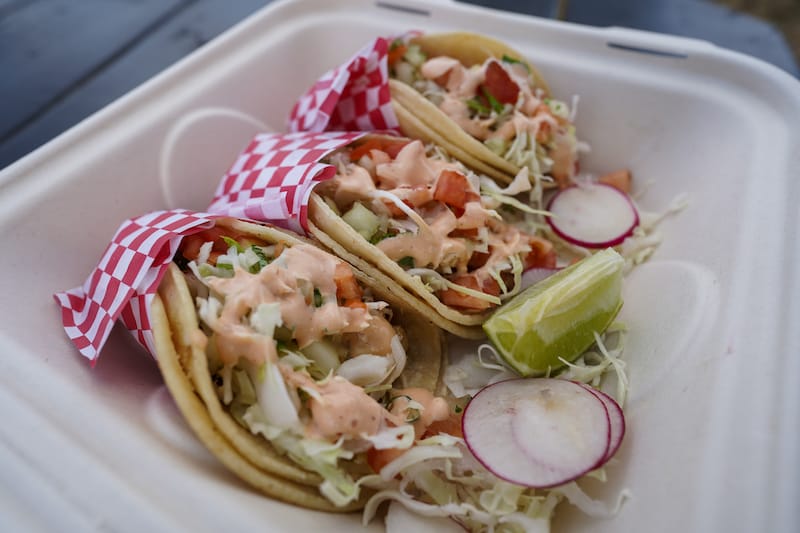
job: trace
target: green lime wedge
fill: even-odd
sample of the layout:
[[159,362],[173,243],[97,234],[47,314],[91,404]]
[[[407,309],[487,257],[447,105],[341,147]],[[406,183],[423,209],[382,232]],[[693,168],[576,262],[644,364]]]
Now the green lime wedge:
[[609,248],[584,259],[548,277],[523,291],[496,311],[483,325],[483,329],[502,357],[521,376],[539,375],[563,366],[565,361],[573,361],[595,341],[594,332],[602,333],[613,321],[622,305],[621,291],[624,260],[617,252]]

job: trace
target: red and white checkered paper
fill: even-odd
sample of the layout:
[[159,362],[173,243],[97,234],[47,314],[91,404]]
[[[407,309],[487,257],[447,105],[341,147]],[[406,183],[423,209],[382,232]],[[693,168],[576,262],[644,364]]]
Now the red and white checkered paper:
[[305,232],[308,200],[314,186],[335,175],[335,167],[318,162],[333,151],[359,138],[369,131],[398,132],[398,122],[392,108],[388,80],[388,49],[392,39],[378,37],[344,64],[325,74],[296,104],[289,115],[289,134],[261,134],[254,139],[223,178],[206,213],[177,210],[152,213],[124,222],[109,245],[100,263],[81,287],[54,294],[55,299],[62,308],[62,321],[68,335],[80,352],[94,363],[109,335],[118,317],[151,354],[155,354],[149,312],[150,304],[159,284],[183,237],[209,228],[216,216],[229,216],[266,222],[298,232]]
[[320,182],[332,178],[336,172],[335,166],[318,162],[332,152],[363,136],[367,132],[326,132],[320,133],[300,132],[285,134],[259,134],[242,153],[222,180],[208,209],[210,213],[267,222],[300,233],[306,232],[307,206],[312,189]]
[[255,138],[224,177],[207,213],[198,213],[185,210],[159,211],[125,221],[114,236],[97,267],[81,287],[55,294],[55,298],[62,309],[62,320],[66,333],[81,353],[94,363],[107,339],[115,321],[119,318],[145,348],[155,355],[149,310],[152,299],[167,268],[184,237],[211,227],[215,218],[229,216],[269,223],[299,232],[305,231],[308,200],[312,189],[321,181],[332,178],[336,172],[335,166],[318,162],[330,153],[363,136],[366,132],[340,132],[308,133],[303,132],[290,134],[261,134]]
[[159,284],[183,237],[199,232],[212,226],[216,215],[180,210],[155,212],[128,220],[121,225],[108,246],[99,264],[81,287],[54,294],[56,301],[61,306],[64,329],[78,350],[94,364],[118,317],[145,348],[155,355],[149,309]]
[[392,130],[399,131],[399,124],[391,105],[391,97],[388,82],[388,54],[389,46],[393,39],[378,37],[369,43],[346,62],[323,75],[296,103],[291,111],[288,122],[289,132],[307,131],[316,132],[333,130],[352,131]]

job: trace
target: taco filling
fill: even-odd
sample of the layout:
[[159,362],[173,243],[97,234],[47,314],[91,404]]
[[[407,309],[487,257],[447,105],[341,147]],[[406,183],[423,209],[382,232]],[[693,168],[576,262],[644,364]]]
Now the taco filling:
[[521,273],[530,268],[554,268],[556,260],[555,250],[550,242],[507,221],[509,211],[524,214],[537,211],[517,201],[513,195],[531,188],[525,171],[510,187],[501,189],[491,180],[477,176],[432,147],[427,147],[418,140],[371,136],[351,144],[349,148],[334,154],[329,161],[338,167],[337,176],[314,189],[343,220],[387,260],[402,268],[405,275],[420,279],[442,304],[463,314],[481,314],[494,308],[521,290]]
[[509,56],[489,57],[481,63],[467,66],[457,59],[443,55],[428,58],[418,44],[397,39],[391,46],[388,60],[391,77],[412,87],[435,106],[464,132],[482,143],[488,150],[519,168],[527,168],[532,177],[554,182],[561,187],[569,185],[576,172],[578,147],[572,113],[567,104],[549,97],[546,87],[538,86],[528,64],[519,58]]
[[427,427],[452,415],[447,402],[423,388],[395,388],[407,364],[408,333],[396,323],[387,302],[376,299],[345,262],[309,244],[264,244],[225,228],[215,228],[186,238],[177,256],[195,296],[202,334],[193,341],[203,346],[217,397],[236,421],[254,435],[264,436],[276,450],[307,470],[321,476],[320,492],[337,506],[346,506],[359,498],[358,478],[369,471],[359,457],[403,454],[422,435]]

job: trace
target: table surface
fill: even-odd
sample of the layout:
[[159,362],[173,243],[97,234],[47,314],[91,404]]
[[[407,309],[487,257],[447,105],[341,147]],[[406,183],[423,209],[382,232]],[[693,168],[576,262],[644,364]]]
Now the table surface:
[[[5,73],[0,82],[0,170],[14,162],[137,86],[267,4],[269,0],[82,0],[0,0],[0,71]],[[777,29],[763,21],[702,0],[515,0],[466,0],[472,4],[596,26],[619,26],[698,38],[763,59],[796,76],[800,71],[786,41]]]

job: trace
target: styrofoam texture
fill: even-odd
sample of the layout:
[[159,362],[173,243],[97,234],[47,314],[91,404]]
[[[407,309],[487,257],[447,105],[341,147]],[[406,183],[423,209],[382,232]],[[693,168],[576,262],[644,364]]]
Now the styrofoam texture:
[[614,519],[589,518],[565,503],[558,509],[554,531],[790,531],[800,520],[798,509],[800,395],[794,383],[800,373],[798,321],[798,185],[792,174],[800,164],[796,124],[800,123],[800,85],[774,67],[702,42],[616,28],[597,29],[446,3],[404,2],[401,9],[365,1],[296,0],[274,3],[184,60],[0,174],[0,231],[5,256],[0,266],[6,302],[0,311],[0,495],[0,529],[157,531],[300,530],[352,531],[358,517],[326,515],[282,505],[257,495],[223,469],[191,436],[164,388],[154,363],[121,328],[116,328],[94,370],[75,352],[61,329],[52,292],[81,284],[122,219],[165,207],[203,208],[220,177],[259,124],[281,131],[291,103],[320,73],[347,58],[371,37],[415,28],[430,31],[464,29],[493,34],[517,47],[538,65],[559,97],[579,95],[578,132],[593,148],[582,160],[583,169],[600,173],[622,167],[632,168],[644,209],[660,210],[679,193],[689,193],[689,208],[663,223],[664,242],[653,259],[632,273],[626,285],[623,315],[631,330],[626,354],[631,380],[627,435],[604,484],[586,483],[591,493],[611,503],[623,488],[632,494]]

